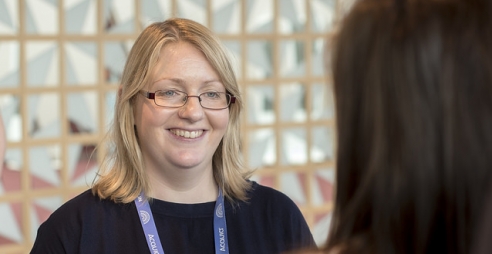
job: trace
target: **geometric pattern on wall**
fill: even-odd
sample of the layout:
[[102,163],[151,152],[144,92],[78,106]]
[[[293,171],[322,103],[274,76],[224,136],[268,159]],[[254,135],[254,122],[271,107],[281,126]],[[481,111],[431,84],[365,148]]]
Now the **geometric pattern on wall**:
[[152,23],[169,18],[172,14],[172,0],[142,0],[141,2],[140,23],[142,27],[145,27]]
[[60,146],[58,145],[53,145],[51,146],[35,146],[30,148],[29,156],[30,160],[29,167],[31,186],[32,189],[44,189],[48,188],[61,187],[61,163],[62,165]]
[[96,176],[96,173],[98,168],[97,159],[97,154],[93,152],[95,151],[96,144],[72,144],[68,146],[69,150],[69,160],[68,164],[69,174],[69,179],[72,186],[82,187],[86,186],[90,186],[91,183]]
[[333,206],[335,131],[335,123],[329,73],[325,75],[323,61],[325,40],[335,28],[337,20],[351,7],[351,0],[102,0],[0,0],[0,109],[7,135],[7,150],[0,175],[0,253],[28,253],[36,235],[37,228],[61,204],[89,187],[94,179],[104,151],[96,148],[104,136],[111,121],[115,98],[126,58],[136,38],[142,29],[153,22],[176,16],[192,19],[209,27],[218,35],[230,54],[245,103],[242,118],[242,149],[245,165],[256,170],[252,179],[262,184],[282,191],[298,205],[310,226],[317,243],[322,244],[326,236]]
[[17,33],[19,28],[19,18],[18,14],[19,6],[19,2],[15,0],[5,0],[0,2],[0,35],[12,35]]
[[25,0],[25,14],[24,18],[25,26],[25,31],[29,34],[33,34],[54,35],[58,33],[59,29],[59,19],[58,4],[59,4],[57,0]]
[[64,0],[65,28],[65,32],[68,34],[81,34],[90,35],[96,33],[97,21],[96,22],[97,0]]
[[268,79],[273,77],[274,73],[273,64],[274,62],[272,49],[273,45],[271,41],[267,40],[252,40],[247,42],[248,43],[247,48],[248,53],[247,57],[246,68],[247,78],[257,80]]
[[72,41],[65,44],[65,54],[66,58],[65,63],[66,64],[65,68],[66,72],[65,77],[67,84],[74,85],[95,85],[98,79],[97,78],[98,63],[97,60],[97,44],[90,42],[72,42]]
[[105,42],[104,47],[104,81],[108,83],[117,83],[121,78],[126,58],[133,44],[133,40],[128,40],[126,41],[109,41]]
[[60,98],[60,94],[53,92],[49,92],[47,93],[43,93],[28,95],[27,99],[28,107],[27,115],[28,119],[27,125],[30,138],[38,139],[55,138],[61,136],[61,117]]
[[18,56],[20,51],[19,44],[17,41],[12,40],[10,41],[0,41],[0,58],[0,66],[3,66],[0,69],[0,87],[14,87],[19,85],[20,79],[20,64]]
[[296,204],[300,206],[304,205],[308,202],[307,191],[306,172],[298,172],[295,171],[291,172],[280,172],[280,180],[279,189],[290,197]]
[[313,196],[311,200],[314,205],[321,205],[332,202],[334,187],[334,172],[332,168],[326,169],[318,169],[314,172],[310,187],[311,186],[312,191],[311,192]]
[[135,14],[134,12],[135,8],[135,1],[129,0],[104,0],[104,26],[105,32],[113,34],[121,34],[130,33],[134,32],[135,28],[134,24]]
[[67,120],[68,130],[70,134],[79,134],[88,133],[93,134],[98,131],[99,111],[97,106],[98,98],[98,94],[94,91],[70,93],[66,94],[67,102]]
[[29,41],[26,43],[27,67],[27,84],[32,87],[37,86],[55,86],[59,85],[60,78],[59,77],[59,46],[57,42],[53,41]]
[[13,148],[7,150],[5,156],[5,160],[3,163],[3,171],[1,172],[0,183],[0,195],[12,192],[16,192],[21,191],[21,183],[22,163],[23,161],[22,156],[22,152],[18,149]]
[[22,230],[23,226],[22,215],[21,217],[22,206],[21,202],[14,202],[8,203],[4,202],[0,202],[0,224],[3,227],[0,227],[0,245],[17,244],[23,243],[24,239]]
[[216,1],[212,1],[212,9],[213,29],[216,33],[225,34],[236,34],[240,33],[241,27],[241,17],[242,19],[241,10],[241,0],[230,0],[218,1],[214,0]]
[[275,16],[274,15],[275,2],[272,0],[247,0],[246,7],[246,29],[247,33],[254,34],[268,34],[273,32]]
[[207,1],[203,0],[182,0],[176,2],[177,6],[177,16],[189,19],[192,19],[200,23],[205,24],[207,21],[207,8],[206,10]]

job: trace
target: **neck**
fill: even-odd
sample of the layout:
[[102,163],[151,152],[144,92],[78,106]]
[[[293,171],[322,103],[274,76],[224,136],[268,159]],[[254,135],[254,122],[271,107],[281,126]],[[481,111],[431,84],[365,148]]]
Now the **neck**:
[[154,172],[147,172],[151,187],[150,197],[170,202],[190,204],[195,203],[201,203],[215,201],[218,195],[218,189],[213,176],[212,170],[207,170],[200,174],[196,171],[192,169],[180,169],[177,174],[157,174]]

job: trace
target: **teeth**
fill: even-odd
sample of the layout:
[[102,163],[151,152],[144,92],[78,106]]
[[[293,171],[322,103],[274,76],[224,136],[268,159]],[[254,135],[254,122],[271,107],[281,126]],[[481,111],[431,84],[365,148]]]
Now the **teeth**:
[[196,138],[202,135],[203,131],[202,130],[194,131],[189,132],[191,131],[180,130],[172,129],[171,132],[176,135],[179,136],[187,138],[192,138],[190,139]]

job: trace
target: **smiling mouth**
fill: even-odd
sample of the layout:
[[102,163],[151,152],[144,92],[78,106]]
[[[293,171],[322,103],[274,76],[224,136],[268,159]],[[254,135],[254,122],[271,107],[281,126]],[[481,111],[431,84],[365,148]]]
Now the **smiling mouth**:
[[169,130],[175,135],[178,136],[186,138],[190,138],[191,139],[200,137],[203,133],[203,130],[191,131],[182,130],[174,129]]

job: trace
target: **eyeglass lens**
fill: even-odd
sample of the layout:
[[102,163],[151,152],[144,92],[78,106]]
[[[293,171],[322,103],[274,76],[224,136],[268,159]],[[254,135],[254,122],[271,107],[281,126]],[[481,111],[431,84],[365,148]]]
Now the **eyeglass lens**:
[[169,107],[180,107],[186,104],[190,97],[197,97],[202,107],[212,109],[221,109],[225,108],[229,106],[232,97],[228,94],[223,92],[206,92],[201,94],[197,96],[190,96],[185,93],[180,91],[169,90],[167,91],[156,91],[154,99],[156,104],[160,106]]

